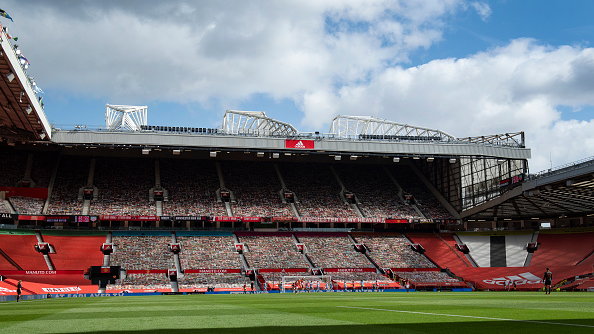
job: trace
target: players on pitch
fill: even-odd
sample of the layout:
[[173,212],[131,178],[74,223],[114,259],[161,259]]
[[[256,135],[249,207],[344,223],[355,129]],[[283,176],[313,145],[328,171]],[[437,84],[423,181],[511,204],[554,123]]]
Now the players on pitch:
[[550,294],[552,290],[552,287],[551,289],[553,275],[549,268],[547,267],[545,272],[543,276],[543,281],[545,288],[545,294]]

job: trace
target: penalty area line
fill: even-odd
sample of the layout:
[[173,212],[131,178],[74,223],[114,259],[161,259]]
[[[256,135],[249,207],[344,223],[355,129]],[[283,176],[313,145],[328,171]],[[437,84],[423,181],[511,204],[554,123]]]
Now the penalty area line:
[[594,328],[594,326],[590,325],[567,323],[551,322],[547,321],[527,320],[500,318],[478,316],[462,315],[447,314],[415,311],[397,310],[390,309],[372,308],[361,307],[347,306],[335,306],[339,308],[357,309],[366,310],[381,311],[402,313],[426,315],[437,316],[454,317],[465,318],[480,319],[491,320],[504,321],[519,322],[552,325],[571,326],[575,327],[579,327]]

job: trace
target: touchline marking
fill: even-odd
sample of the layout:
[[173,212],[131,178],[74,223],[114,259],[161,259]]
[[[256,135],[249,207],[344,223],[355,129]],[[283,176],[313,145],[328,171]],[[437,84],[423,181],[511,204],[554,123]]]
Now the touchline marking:
[[414,311],[396,310],[391,309],[369,308],[362,307],[342,306],[335,306],[341,308],[358,309],[380,311],[417,314],[428,315],[465,318],[482,319],[490,320],[507,321],[520,322],[553,325],[572,326],[577,327],[581,327],[594,328],[594,326],[590,325],[577,324],[565,323],[552,322],[531,320],[522,320],[514,319],[498,318],[477,316],[461,315],[446,314]]

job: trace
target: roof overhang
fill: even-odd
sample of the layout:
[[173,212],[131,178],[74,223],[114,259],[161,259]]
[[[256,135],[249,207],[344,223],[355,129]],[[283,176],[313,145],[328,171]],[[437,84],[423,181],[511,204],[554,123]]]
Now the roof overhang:
[[[220,135],[201,135],[143,132],[124,132],[61,130],[54,130],[53,141],[58,144],[73,145],[126,145],[142,147],[155,146],[203,149],[234,149],[307,152],[319,153],[395,155],[449,157],[477,156],[484,157],[494,157],[508,159],[530,159],[530,149],[522,148],[494,146],[472,143],[438,143],[388,142],[357,140],[346,140],[308,136],[284,137],[280,138],[270,137]],[[287,146],[287,140],[301,140],[313,142],[314,149],[295,149]]]
[[49,140],[52,135],[51,128],[40,103],[26,74],[16,54],[5,33],[0,30],[0,42],[1,46],[0,63],[0,138],[16,140]]
[[542,218],[557,218],[564,215],[582,216],[594,213],[594,159],[563,169],[546,173],[525,182],[492,200],[462,212],[461,217],[466,218],[479,219],[510,218],[519,219]]

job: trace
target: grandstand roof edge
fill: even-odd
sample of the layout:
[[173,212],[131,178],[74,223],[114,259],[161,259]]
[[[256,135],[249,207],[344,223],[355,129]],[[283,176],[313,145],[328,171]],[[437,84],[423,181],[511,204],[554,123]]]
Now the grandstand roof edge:
[[[289,150],[297,152],[286,146],[286,139],[297,139],[291,136],[284,136],[264,137],[223,134],[213,134],[205,135],[136,131],[138,132],[125,132],[78,130],[59,130],[54,133],[53,142],[62,145],[120,145],[154,147],[169,147],[213,149],[264,150]],[[298,150],[301,152],[332,154],[347,154],[351,153],[389,155],[396,154],[446,156],[473,156],[496,157],[515,159],[528,159],[532,156],[530,148],[495,145],[472,142],[381,141],[377,140],[348,140],[336,138],[313,137],[297,137],[301,140],[309,140],[316,143],[314,149]]]

